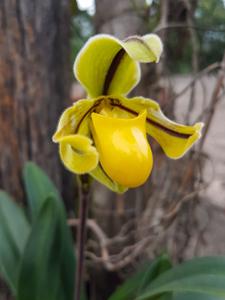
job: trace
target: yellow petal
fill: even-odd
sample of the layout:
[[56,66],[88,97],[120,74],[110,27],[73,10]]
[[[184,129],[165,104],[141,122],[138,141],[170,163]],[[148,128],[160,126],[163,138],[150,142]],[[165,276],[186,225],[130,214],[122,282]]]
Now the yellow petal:
[[56,132],[53,136],[53,142],[57,142],[64,136],[73,134],[77,134],[77,133],[85,135],[89,135],[89,128],[90,114],[99,104],[100,99],[84,99],[77,101],[74,105],[66,109],[62,114],[59,121]]
[[162,112],[159,105],[155,101],[148,99],[140,97],[136,97],[131,99],[121,98],[120,99],[121,106],[120,109],[130,112],[130,115],[136,115],[145,108],[147,111],[147,133],[155,139],[160,145],[168,157],[175,159],[182,157],[192,146],[201,136],[201,130],[203,126],[203,123],[197,123],[192,126],[186,126],[172,121],[167,118]]
[[132,36],[128,38],[123,42],[123,46],[124,48],[127,52],[134,60],[145,63],[150,62],[158,62],[162,53],[163,49],[163,47],[162,43],[160,39],[157,35],[153,34],[148,34],[142,37],[136,36]]
[[155,34],[150,34],[142,37],[131,37],[123,41],[121,41],[109,35],[97,35],[91,38],[81,50],[75,61],[74,68],[75,77],[77,78],[84,87],[90,97],[96,97],[102,95],[116,94],[123,95],[127,94],[139,81],[140,77],[140,70],[138,62],[149,62],[158,61],[162,51],[162,44],[159,38]]
[[91,171],[97,167],[98,161],[98,153],[96,149],[92,144],[92,140],[82,135],[77,134],[75,135],[68,135],[63,137],[59,140],[60,148],[60,155],[61,159],[66,167],[71,171],[77,174],[82,174],[87,173]]
[[149,176],[152,168],[152,163],[153,163],[151,150],[146,137],[146,126],[145,122],[146,116],[146,111],[145,111],[136,118],[128,119],[120,119],[94,113],[91,115],[93,123],[93,130],[92,130],[96,146],[99,153],[99,158],[102,166],[107,175],[114,181],[125,187],[135,187],[139,186],[145,182]]

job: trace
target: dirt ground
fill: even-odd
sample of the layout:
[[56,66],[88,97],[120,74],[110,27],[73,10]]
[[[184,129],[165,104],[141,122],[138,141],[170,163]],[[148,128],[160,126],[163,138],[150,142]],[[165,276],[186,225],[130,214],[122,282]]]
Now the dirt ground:
[[[203,150],[210,157],[205,167],[204,174],[205,179],[209,182],[208,188],[201,193],[201,205],[196,213],[198,220],[202,225],[202,235],[198,242],[197,251],[196,255],[200,255],[225,254],[225,95],[220,100],[216,109],[207,138],[205,142]],[[195,122],[196,120],[201,121],[198,117],[202,110],[206,108],[210,101],[215,84],[215,76],[207,76],[197,83],[196,92],[196,101],[191,116],[192,121]],[[188,100],[190,96],[190,92],[188,92],[178,99],[176,109],[176,115],[179,121],[183,121],[185,112],[187,111],[188,104]],[[188,76],[178,76],[171,79],[176,92],[180,91],[190,82],[191,78]]]

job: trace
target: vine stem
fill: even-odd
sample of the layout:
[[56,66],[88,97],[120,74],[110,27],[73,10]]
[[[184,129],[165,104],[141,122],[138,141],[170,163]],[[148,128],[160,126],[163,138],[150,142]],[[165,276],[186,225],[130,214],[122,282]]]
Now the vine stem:
[[81,298],[81,293],[83,280],[84,266],[84,251],[85,245],[86,231],[86,227],[88,211],[88,204],[90,196],[90,188],[89,175],[81,175],[79,178],[79,212],[79,222],[77,230],[77,260],[76,271],[75,292],[75,300],[80,300]]

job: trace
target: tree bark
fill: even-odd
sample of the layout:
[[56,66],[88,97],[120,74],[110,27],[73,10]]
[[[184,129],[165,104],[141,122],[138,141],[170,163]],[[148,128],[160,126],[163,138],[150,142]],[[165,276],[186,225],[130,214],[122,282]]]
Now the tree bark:
[[59,116],[66,104],[69,94],[69,81],[70,71],[69,48],[70,9],[68,0],[47,0],[43,1],[33,0],[0,0],[0,131],[0,187],[8,191],[20,200],[23,194],[21,186],[21,170],[26,160],[32,160],[45,169],[61,190],[63,179],[56,146],[51,142],[51,137],[55,129]]
[[141,35],[143,32],[143,22],[144,22],[142,13],[145,6],[145,0],[133,1],[127,1],[129,0],[121,1],[117,0],[112,3],[108,0],[96,0],[96,11],[95,26],[97,32],[113,34],[114,35],[121,39],[125,38],[131,35]]

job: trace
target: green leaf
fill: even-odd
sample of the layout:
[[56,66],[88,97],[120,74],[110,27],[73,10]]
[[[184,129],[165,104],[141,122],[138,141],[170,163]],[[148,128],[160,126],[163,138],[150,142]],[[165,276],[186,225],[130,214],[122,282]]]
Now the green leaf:
[[27,197],[32,219],[34,221],[38,214],[43,204],[49,196],[50,195],[54,195],[56,199],[57,199],[61,200],[58,192],[52,181],[49,178],[44,172],[41,168],[38,167],[35,163],[31,162],[27,162],[23,170],[23,177],[25,185]]
[[177,292],[182,293],[191,292],[196,293],[205,294],[217,297],[225,297],[225,257],[205,257],[203,258],[196,258],[190,261],[184,263],[168,271],[156,278],[148,288],[142,295],[137,298],[139,300],[150,299],[154,299],[155,296],[162,294],[166,292]]
[[165,293],[159,296],[157,296],[151,299],[155,300],[173,300],[173,295],[170,293]]
[[[143,292],[150,283],[153,280],[162,273],[171,268],[171,264],[169,260],[167,255],[162,255],[155,260],[151,263],[148,264],[148,265],[141,268],[140,271],[135,274],[130,278],[121,286],[110,296],[109,300],[129,300],[133,299],[142,292]],[[162,298],[157,298],[160,299]]]
[[173,296],[172,300],[203,300],[224,300],[224,297],[219,297],[205,294],[186,292],[188,293],[177,293]]
[[163,254],[154,260],[150,266],[148,267],[142,281],[140,284],[136,294],[137,296],[143,292],[150,284],[154,279],[155,279],[161,274],[172,268],[172,264],[167,254]]
[[0,191],[0,272],[3,277],[6,281],[14,293],[16,288],[20,260],[30,231],[30,226],[21,207],[18,206],[6,192]]
[[31,234],[24,252],[18,284],[18,289],[17,300],[72,300],[74,292],[74,274],[75,262],[73,250],[73,245],[70,233],[66,223],[65,213],[62,205],[54,196],[50,196],[47,200],[45,200],[37,216],[32,228]]

